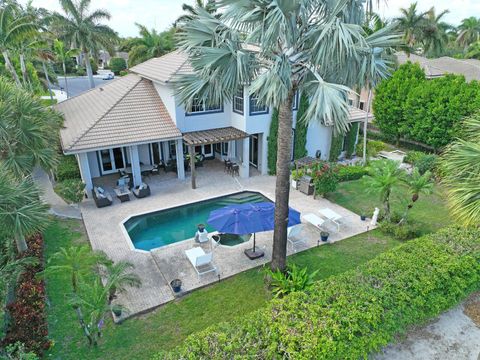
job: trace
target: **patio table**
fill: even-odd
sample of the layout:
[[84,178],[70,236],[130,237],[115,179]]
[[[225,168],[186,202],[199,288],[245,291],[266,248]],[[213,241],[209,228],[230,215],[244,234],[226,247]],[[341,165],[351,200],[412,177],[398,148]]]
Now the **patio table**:
[[[152,165],[140,165],[140,169],[141,173],[150,172],[153,170],[154,166]],[[125,170],[126,173],[131,175],[133,173],[132,168],[133,167],[126,167]]]
[[121,188],[123,187],[117,187],[113,189],[118,199],[122,202],[129,201],[130,199],[129,194],[130,196],[131,192],[127,187]]

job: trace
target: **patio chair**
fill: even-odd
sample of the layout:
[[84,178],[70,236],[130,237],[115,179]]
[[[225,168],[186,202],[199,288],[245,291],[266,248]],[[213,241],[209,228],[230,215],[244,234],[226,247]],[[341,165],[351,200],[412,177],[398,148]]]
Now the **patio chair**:
[[132,192],[136,198],[142,198],[147,197],[151,195],[151,191],[149,185],[142,183],[142,184],[134,188]]
[[212,263],[213,255],[211,252],[206,254],[201,247],[196,247],[191,249],[185,250],[185,254],[197,273],[199,277],[202,275],[212,272],[217,273],[217,269]]
[[195,166],[198,167],[203,167],[204,162],[205,158],[206,157],[202,154],[198,155],[197,154],[195,161],[196,159],[195,164]]
[[232,163],[231,165],[231,169],[230,171],[232,175],[232,177],[235,176],[239,176],[239,165],[235,163]]
[[95,187],[92,191],[92,195],[94,200],[97,207],[98,208],[106,207],[112,205],[113,201],[113,200],[110,194],[106,193],[104,189],[100,187]]
[[175,167],[172,161],[170,160],[166,163],[165,164],[164,169],[166,173],[169,172],[174,171],[175,169]]
[[304,221],[316,227],[318,230],[323,231],[321,227],[325,222],[325,220],[324,220],[318,216],[312,213],[311,213],[304,215],[302,218]]
[[287,228],[287,239],[288,243],[290,243],[295,253],[296,251],[296,246],[301,244],[305,244],[306,240],[306,238],[305,237],[300,235],[304,227],[300,224]]
[[337,226],[337,230],[340,231],[340,222],[339,222],[343,217],[339,214],[329,208],[324,208],[319,210],[319,213],[324,217],[333,223]]
[[159,174],[159,170],[162,164],[154,164],[152,170],[150,171],[151,175],[157,175]]

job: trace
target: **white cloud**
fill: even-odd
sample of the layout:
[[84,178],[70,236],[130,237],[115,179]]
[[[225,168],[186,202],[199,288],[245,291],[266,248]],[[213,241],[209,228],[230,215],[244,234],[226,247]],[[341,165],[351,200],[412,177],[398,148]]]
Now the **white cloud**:
[[[138,32],[134,23],[137,22],[147,26],[149,28],[155,28],[158,30],[164,30],[170,26],[182,13],[182,3],[188,3],[192,4],[194,0],[92,0],[91,8],[103,8],[109,10],[112,16],[109,25],[114,29],[122,36],[135,36]],[[419,10],[424,11],[435,5],[437,12],[447,9],[451,11],[445,18],[445,20],[457,26],[462,19],[472,16],[480,16],[480,0],[418,0],[418,6]],[[383,16],[390,18],[397,16],[401,7],[407,8],[414,0],[387,0],[387,5],[382,5],[377,11]],[[34,0],[32,5],[58,11],[60,8],[58,0]],[[21,0],[25,4],[28,0]]]

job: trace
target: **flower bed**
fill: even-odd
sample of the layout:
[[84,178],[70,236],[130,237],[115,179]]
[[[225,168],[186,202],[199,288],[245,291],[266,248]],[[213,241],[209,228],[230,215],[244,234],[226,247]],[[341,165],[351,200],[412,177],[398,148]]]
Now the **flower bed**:
[[46,295],[44,281],[35,277],[36,275],[43,270],[43,239],[42,235],[36,235],[27,239],[28,249],[22,256],[25,257],[36,257],[39,261],[34,265],[28,266],[25,271],[21,276],[16,291],[16,301],[7,307],[12,317],[11,323],[4,341],[4,345],[20,342],[24,344],[27,351],[33,351],[41,356],[44,350],[48,349],[51,343],[48,337],[48,328],[45,308],[46,304]]

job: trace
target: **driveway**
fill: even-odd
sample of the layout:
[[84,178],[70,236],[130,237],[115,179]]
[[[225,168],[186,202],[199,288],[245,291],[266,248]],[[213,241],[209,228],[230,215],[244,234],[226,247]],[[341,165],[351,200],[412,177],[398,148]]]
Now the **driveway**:
[[[87,76],[80,76],[78,77],[67,77],[68,86],[69,90],[69,97],[76,96],[90,89],[89,81]],[[95,87],[97,87],[108,83],[112,80],[103,80],[101,75],[94,76]],[[58,85],[53,88],[61,88],[65,89],[65,81],[63,76],[58,76]]]

